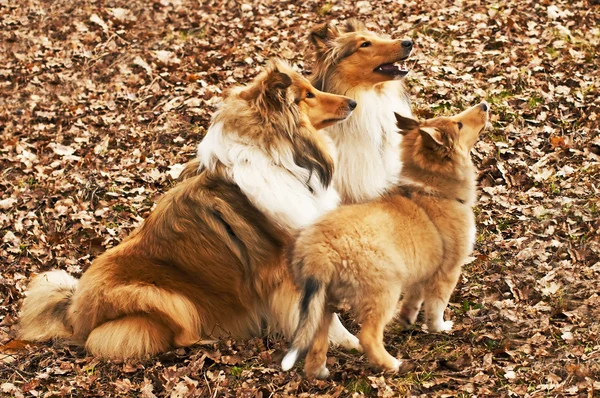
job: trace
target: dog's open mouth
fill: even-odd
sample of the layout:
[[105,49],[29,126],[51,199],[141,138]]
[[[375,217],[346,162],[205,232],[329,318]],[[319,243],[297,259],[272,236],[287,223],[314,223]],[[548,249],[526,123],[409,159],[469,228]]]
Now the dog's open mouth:
[[374,71],[375,72],[383,74],[394,77],[401,77],[405,76],[408,72],[406,62],[401,62],[407,59],[405,58],[395,63],[385,63],[378,66]]
[[322,122],[323,125],[331,125],[344,120],[350,115],[350,113],[345,117],[337,118],[333,118],[327,119]]

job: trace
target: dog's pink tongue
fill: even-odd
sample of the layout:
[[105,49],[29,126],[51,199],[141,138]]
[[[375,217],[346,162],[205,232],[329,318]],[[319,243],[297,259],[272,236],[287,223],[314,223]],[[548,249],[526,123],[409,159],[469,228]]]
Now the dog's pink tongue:
[[378,68],[381,72],[388,73],[392,74],[398,72],[398,67],[391,63],[387,64],[383,64],[378,67]]

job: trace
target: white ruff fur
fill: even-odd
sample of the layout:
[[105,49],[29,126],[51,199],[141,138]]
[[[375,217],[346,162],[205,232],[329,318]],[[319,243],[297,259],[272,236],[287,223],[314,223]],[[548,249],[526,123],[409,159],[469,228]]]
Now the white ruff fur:
[[347,120],[325,129],[336,145],[338,153],[334,178],[334,186],[341,194],[344,202],[356,203],[371,200],[378,197],[397,182],[401,167],[399,146],[401,141],[401,136],[396,125],[395,112],[407,117],[413,117],[408,100],[401,95],[402,90],[400,81],[385,82],[383,90],[351,90],[343,94],[357,100],[358,106]]
[[[309,170],[300,167],[294,161],[293,147],[284,144],[276,151],[270,152],[257,143],[243,137],[235,132],[223,131],[222,123],[212,124],[198,147],[198,156],[202,164],[209,170],[213,169],[219,162],[226,166],[230,178],[244,193],[254,205],[274,222],[292,233],[314,222],[319,216],[337,207],[340,201],[338,193],[332,186],[326,188],[315,174],[311,175]],[[314,190],[312,194],[307,186]]]

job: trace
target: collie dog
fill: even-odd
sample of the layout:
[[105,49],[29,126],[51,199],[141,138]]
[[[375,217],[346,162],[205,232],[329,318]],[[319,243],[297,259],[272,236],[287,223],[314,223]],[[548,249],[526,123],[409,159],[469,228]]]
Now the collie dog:
[[336,171],[334,175],[334,185],[345,203],[357,203],[375,199],[396,184],[401,167],[399,152],[400,136],[397,132],[395,112],[407,117],[412,115],[409,99],[404,88],[402,79],[408,72],[405,66],[398,66],[394,63],[403,63],[412,51],[412,40],[391,40],[386,36],[369,31],[361,21],[349,20],[336,27],[326,24],[311,30],[310,39],[317,51],[311,79],[313,85],[323,91],[348,96],[359,103],[353,115],[343,122],[325,129],[337,147]]
[[[348,117],[357,104],[351,98],[319,92],[304,78],[281,61],[273,61],[250,85],[234,89],[214,116],[206,137],[199,146],[204,172],[182,182],[167,192],[141,226],[120,244],[97,258],[78,281],[64,271],[45,272],[33,278],[24,299],[18,337],[32,341],[65,338],[83,345],[91,354],[106,358],[143,357],[225,335],[244,337],[261,334],[265,325],[289,338],[298,323],[300,295],[288,271],[284,256],[294,234],[339,204],[339,196],[331,184],[334,169],[333,148],[330,141],[318,131]],[[332,341],[358,349],[358,341],[337,321],[332,330]]]
[[442,117],[420,122],[396,114],[398,128],[404,137],[400,148],[403,167],[401,182],[379,199],[370,203],[342,206],[324,216],[314,224],[301,232],[293,250],[292,271],[303,291],[299,323],[290,350],[282,362],[283,370],[290,369],[300,354],[309,351],[305,363],[305,372],[308,376],[327,377],[329,373],[325,365],[328,346],[327,333],[332,320],[332,310],[339,306],[349,306],[361,324],[359,341],[371,364],[389,371],[397,371],[401,363],[386,351],[383,344],[383,330],[393,316],[400,295],[405,294],[399,315],[405,324],[413,324],[423,303],[427,329],[432,332],[451,330],[452,322],[444,320],[444,311],[459,278],[462,264],[472,250],[475,238],[475,220],[472,208],[476,200],[476,171],[470,157],[470,151],[488,121],[488,104],[482,103],[454,117]]

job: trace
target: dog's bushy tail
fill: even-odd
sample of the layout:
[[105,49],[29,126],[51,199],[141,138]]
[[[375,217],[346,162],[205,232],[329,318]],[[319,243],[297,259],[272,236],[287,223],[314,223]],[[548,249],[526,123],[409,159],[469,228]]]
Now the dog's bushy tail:
[[321,324],[325,311],[328,287],[331,282],[333,272],[333,268],[324,264],[310,263],[305,259],[292,264],[295,268],[296,280],[302,288],[302,296],[300,304],[300,313],[298,326],[294,334],[291,346],[288,352],[282,361],[282,369],[286,371],[292,368],[299,357],[308,351],[317,332]]
[[188,162],[178,177],[176,181],[180,182],[196,176],[200,174],[204,169],[203,165],[201,163],[200,159],[197,157]]
[[79,281],[61,269],[40,274],[34,277],[28,286],[21,311],[21,318],[19,324],[18,337],[23,340],[34,341],[44,341],[54,338],[71,338],[73,333],[67,321],[67,312]]

